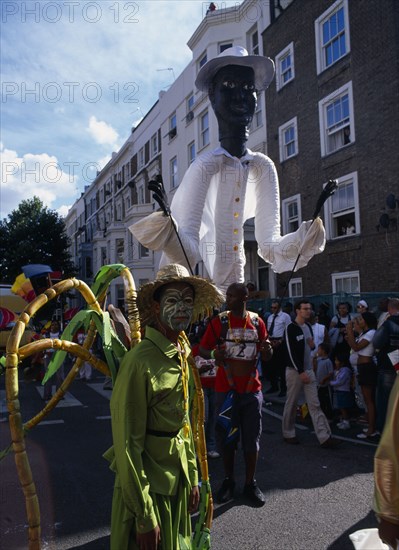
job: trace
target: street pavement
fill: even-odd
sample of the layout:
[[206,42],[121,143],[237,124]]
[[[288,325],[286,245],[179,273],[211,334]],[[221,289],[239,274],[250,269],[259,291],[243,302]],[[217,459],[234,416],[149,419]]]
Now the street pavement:
[[[216,550],[353,550],[348,534],[362,528],[377,526],[371,509],[373,490],[373,456],[377,445],[355,439],[362,426],[353,423],[350,431],[341,432],[333,427],[334,434],[343,442],[337,450],[320,449],[309,419],[297,423],[297,434],[302,444],[294,446],[283,443],[281,432],[282,399],[266,396],[264,408],[264,424],[257,475],[258,484],[266,494],[266,504],[261,508],[253,508],[240,496],[244,480],[244,465],[240,451],[237,457],[236,498],[223,505],[215,505],[214,520],[211,534],[212,548]],[[25,437],[33,476],[40,500],[43,548],[51,550],[104,550],[109,548],[109,523],[111,507],[113,476],[101,454],[111,445],[109,401],[112,391],[102,389],[103,377],[97,373],[92,382],[75,381],[66,397],[49,416]],[[28,548],[24,497],[17,478],[13,454],[11,452],[0,464],[0,549],[16,550]],[[41,385],[20,381],[20,400],[24,422],[35,415],[43,406]],[[4,376],[0,382],[0,451],[10,443],[10,437],[5,406]],[[212,487],[215,493],[223,478],[222,459],[212,459],[209,464]]]

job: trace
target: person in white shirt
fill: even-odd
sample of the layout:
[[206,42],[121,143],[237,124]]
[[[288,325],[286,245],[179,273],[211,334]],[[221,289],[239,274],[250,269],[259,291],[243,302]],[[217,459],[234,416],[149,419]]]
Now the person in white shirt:
[[311,359],[311,350],[315,347],[308,321],[311,313],[312,308],[309,302],[304,299],[295,303],[296,319],[286,327],[284,339],[287,347],[286,364],[287,396],[283,410],[282,429],[284,441],[289,444],[298,444],[299,442],[295,434],[296,427],[295,419],[299,394],[303,390],[316,435],[322,448],[335,448],[338,443],[331,438],[331,430],[327,419],[321,408],[317,392],[316,378]]
[[367,416],[368,426],[367,431],[357,435],[358,439],[363,439],[367,438],[372,439],[380,435],[376,429],[376,391],[378,370],[376,362],[373,359],[375,353],[375,349],[373,343],[373,337],[376,331],[377,324],[377,320],[374,314],[370,312],[364,312],[357,317],[353,322],[348,322],[346,326],[346,339],[351,348],[352,352],[350,356],[350,364],[357,369],[357,377],[363,396],[364,401],[367,408]]
[[265,365],[264,373],[269,380],[271,385],[265,394],[269,394],[279,392],[278,396],[283,398],[286,394],[285,366],[284,359],[284,353],[282,344],[286,327],[291,323],[291,319],[289,315],[281,310],[281,303],[276,300],[271,303],[271,314],[267,320],[267,327],[269,338],[271,342],[273,350],[273,354],[271,358]]
[[[193,268],[202,259],[209,275],[217,286],[224,292],[231,283],[244,281],[245,254],[244,249],[244,222],[255,217],[255,237],[258,244],[258,254],[277,272],[292,270],[299,251],[301,255],[296,268],[304,267],[314,255],[324,250],[325,242],[325,232],[321,219],[303,222],[296,232],[281,236],[280,225],[280,202],[277,172],[272,161],[264,153],[250,151],[246,146],[250,125],[256,108],[258,92],[267,88],[274,77],[274,62],[267,57],[250,55],[242,46],[233,46],[206,63],[199,72],[196,81],[197,89],[208,92],[212,107],[218,120],[220,147],[199,156],[190,166],[174,195],[171,205],[171,212],[189,261]],[[155,212],[128,228],[140,243],[148,248],[164,252],[160,264],[179,263],[188,267],[185,256],[169,217],[162,212]],[[154,197],[165,211],[166,195],[161,185]]]
[[317,354],[317,350],[318,346],[322,343],[328,342],[328,332],[326,327],[318,322],[318,317],[314,311],[312,311],[309,321],[312,328],[313,333],[313,337],[315,345],[315,350],[311,354],[312,359]]

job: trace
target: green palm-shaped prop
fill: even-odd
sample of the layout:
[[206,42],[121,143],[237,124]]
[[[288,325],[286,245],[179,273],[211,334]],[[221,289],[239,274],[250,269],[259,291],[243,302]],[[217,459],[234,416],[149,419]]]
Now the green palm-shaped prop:
[[[87,309],[79,312],[73,317],[61,336],[61,340],[67,341],[71,341],[82,328],[86,333],[91,321],[95,326],[96,330],[102,341],[103,349],[106,359],[107,364],[111,372],[112,379],[115,380],[120,361],[126,352],[126,348],[117,335],[112,325],[109,313],[105,311],[98,312],[97,310]],[[101,267],[94,279],[91,290],[97,301],[103,305],[110,283],[116,278],[122,276],[127,269],[125,265],[121,264],[114,264]],[[43,380],[42,384],[44,384],[58,371],[66,357],[67,351],[60,350],[55,353],[49,364],[47,372]]]
[[91,289],[93,293],[96,297],[99,302],[102,302],[108,290],[110,284],[112,280],[122,275],[125,269],[127,269],[125,265],[121,264],[109,264],[111,265],[106,265],[100,268],[95,277]]
[[[119,339],[112,325],[109,313],[102,309],[110,283],[114,279],[121,276],[125,284],[125,294],[132,347],[140,341],[140,323],[136,300],[137,295],[134,280],[128,268],[120,263],[102,267],[97,274],[91,289],[83,282],[76,279],[64,280],[47,290],[26,307],[16,323],[10,335],[7,345],[6,370],[6,392],[12,445],[0,455],[6,456],[10,449],[14,451],[18,475],[24,492],[29,526],[29,550],[40,550],[40,508],[27,454],[24,440],[25,434],[42,420],[56,405],[66,392],[85,361],[89,362],[98,370],[104,374],[115,378],[120,362],[127,349]],[[49,366],[44,382],[56,373],[68,353],[77,356],[76,361],[60,387],[50,401],[34,418],[23,424],[18,397],[18,364],[23,358],[52,347],[56,352]],[[60,294],[76,288],[85,299],[88,307],[75,315],[64,331],[61,339],[42,339],[19,348],[21,337],[30,319],[42,306]],[[200,511],[191,546],[197,550],[207,550],[210,546],[210,530],[213,508],[206,455],[206,447],[203,427],[204,417],[203,394],[196,365],[191,365],[195,383],[195,423],[194,438],[201,470],[202,481]],[[90,351],[97,333],[101,336],[107,364],[94,356]],[[82,346],[72,341],[77,332],[82,329],[88,333]]]

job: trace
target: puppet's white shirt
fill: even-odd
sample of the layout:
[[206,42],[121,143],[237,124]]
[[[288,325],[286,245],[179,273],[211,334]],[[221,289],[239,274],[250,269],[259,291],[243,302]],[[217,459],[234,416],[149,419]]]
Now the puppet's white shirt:
[[[222,147],[198,157],[190,166],[172,200],[171,209],[181,239],[192,267],[202,259],[213,282],[223,291],[232,283],[244,281],[245,254],[244,249],[244,222],[255,217],[255,237],[258,244],[258,254],[279,273],[292,269],[299,251],[301,255],[296,269],[304,267],[315,254],[325,249],[325,234],[322,222],[318,217],[309,231],[311,222],[303,222],[296,232],[280,236],[280,207],[278,177],[273,163],[265,154],[249,151],[240,159],[233,157]],[[138,241],[149,249],[163,251],[161,265],[176,263],[188,266],[170,221],[162,212],[156,212],[134,224],[129,228]]]

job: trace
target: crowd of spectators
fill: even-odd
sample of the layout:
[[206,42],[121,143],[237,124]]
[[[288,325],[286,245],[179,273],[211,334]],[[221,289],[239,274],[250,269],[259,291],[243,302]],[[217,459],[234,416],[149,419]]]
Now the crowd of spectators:
[[[396,371],[390,354],[399,348],[399,298],[386,299],[380,300],[378,312],[371,312],[366,301],[362,298],[358,301],[354,313],[349,302],[339,302],[336,306],[334,315],[330,313],[330,304],[324,300],[317,308],[312,304],[312,310],[308,322],[311,328],[314,347],[311,351],[312,366],[316,377],[318,398],[323,412],[331,424],[335,424],[339,430],[357,429],[356,438],[378,442],[384,426],[389,395],[395,380]],[[258,367],[263,384],[263,393],[269,398],[274,395],[283,403],[286,399],[287,388],[286,381],[286,349],[284,345],[284,336],[287,326],[295,320],[295,306],[289,302],[281,304],[279,300],[271,300],[270,311],[258,309],[258,314],[265,322],[273,349],[273,358],[265,363],[259,358]],[[205,319],[193,327],[191,337],[193,343],[199,342],[209,320]],[[213,406],[212,388],[205,390],[207,416],[211,418],[212,425],[216,416]],[[211,457],[218,456],[212,436],[209,441]],[[203,372],[202,377],[205,383],[205,387],[210,385],[209,379]],[[212,404],[209,412],[209,399]]]

